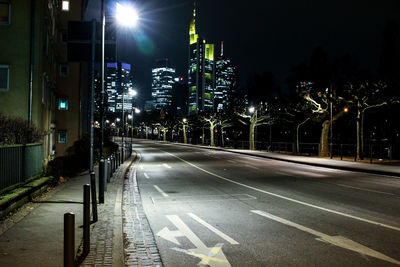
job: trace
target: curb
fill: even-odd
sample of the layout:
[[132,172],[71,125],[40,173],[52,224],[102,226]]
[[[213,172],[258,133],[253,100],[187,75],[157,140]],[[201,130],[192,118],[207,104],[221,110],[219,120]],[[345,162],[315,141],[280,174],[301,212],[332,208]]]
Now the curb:
[[0,220],[11,212],[17,209],[25,204],[29,202],[35,197],[43,193],[46,189],[48,184],[51,179],[50,177],[45,177],[45,179],[38,184],[35,184],[36,181],[33,181],[20,187],[18,187],[11,191],[12,192],[17,190],[21,191],[16,195],[12,197],[0,205]]
[[318,163],[306,162],[289,159],[287,159],[276,157],[270,155],[266,155],[256,154],[240,151],[236,151],[217,147],[208,147],[189,144],[174,143],[168,142],[161,142],[167,144],[172,144],[181,146],[185,146],[194,147],[202,149],[216,150],[251,156],[260,158],[264,158],[276,160],[293,163],[320,167],[350,171],[373,174],[400,177],[400,173],[393,172],[389,171],[377,170],[360,168],[356,167],[346,166],[337,166],[328,164]]

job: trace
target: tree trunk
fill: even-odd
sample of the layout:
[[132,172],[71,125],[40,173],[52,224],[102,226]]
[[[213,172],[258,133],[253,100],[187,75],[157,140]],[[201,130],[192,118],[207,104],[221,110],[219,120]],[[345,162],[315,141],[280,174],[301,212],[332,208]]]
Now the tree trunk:
[[322,128],[320,140],[320,155],[321,157],[325,157],[329,156],[329,150],[328,141],[330,124],[330,120],[324,120],[322,124]]
[[183,132],[184,144],[187,144],[186,127],[187,126],[183,125]]
[[224,146],[224,140],[223,129],[225,128],[221,127],[221,144],[223,148]]
[[255,150],[254,135],[255,137],[255,124],[254,122],[250,122],[250,126],[249,139],[249,150]]
[[163,141],[166,142],[166,135],[167,133],[164,129],[163,131]]
[[214,147],[215,146],[214,139],[214,131],[215,125],[212,123],[210,123],[210,146]]
[[202,128],[202,138],[201,143],[203,146],[205,141],[204,138],[205,140],[205,135],[204,126]]
[[361,159],[364,159],[364,137],[363,133],[364,131],[363,132],[364,124],[364,110],[361,111],[361,116],[360,133],[360,143],[361,147],[360,152]]
[[146,126],[145,128],[146,130],[146,139],[148,139],[148,131],[149,127]]
[[357,114],[356,123],[357,141],[356,148],[357,158],[358,160],[362,159],[361,156],[361,148],[360,144],[361,138],[361,111],[362,110],[358,109]]

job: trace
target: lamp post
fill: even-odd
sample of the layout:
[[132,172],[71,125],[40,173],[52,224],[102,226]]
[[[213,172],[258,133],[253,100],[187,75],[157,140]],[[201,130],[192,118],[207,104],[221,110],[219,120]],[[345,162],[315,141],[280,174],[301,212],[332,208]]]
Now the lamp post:
[[[129,28],[135,27],[138,21],[139,17],[137,12],[132,7],[128,6],[124,6],[118,3],[116,3],[116,19],[118,23],[119,24],[126,27],[131,27]],[[122,127],[122,157],[124,161],[124,152],[125,146],[124,139],[125,131],[124,102],[125,89],[123,87],[122,90]],[[119,76],[118,79],[117,83],[121,84],[120,78]],[[117,65],[118,69],[118,73],[120,69],[119,66],[119,62]]]

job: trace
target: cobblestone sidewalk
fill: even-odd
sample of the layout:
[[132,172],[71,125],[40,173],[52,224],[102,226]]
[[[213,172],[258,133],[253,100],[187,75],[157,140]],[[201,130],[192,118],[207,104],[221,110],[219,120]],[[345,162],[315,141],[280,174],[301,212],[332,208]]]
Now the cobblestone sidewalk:
[[[117,242],[121,242],[121,250],[122,250],[122,232],[118,233],[118,224],[122,224],[120,215],[118,216],[118,205],[121,201],[122,190],[125,173],[135,156],[125,161],[117,170],[111,179],[110,183],[107,183],[107,190],[105,193],[105,203],[98,206],[98,221],[91,226],[91,230],[90,251],[88,255],[81,265],[82,266],[121,266],[122,264],[118,263],[118,253],[120,253],[122,257],[122,251],[114,251],[119,247]],[[118,223],[118,218],[121,220]],[[118,235],[121,235],[120,239]]]
[[136,177],[136,168],[132,165],[128,175],[128,179],[124,179],[123,206],[122,204],[123,214],[124,249],[125,251],[125,266],[138,266],[142,267],[147,266],[152,266],[161,267],[162,263],[160,255],[151,229],[143,209],[139,190]]

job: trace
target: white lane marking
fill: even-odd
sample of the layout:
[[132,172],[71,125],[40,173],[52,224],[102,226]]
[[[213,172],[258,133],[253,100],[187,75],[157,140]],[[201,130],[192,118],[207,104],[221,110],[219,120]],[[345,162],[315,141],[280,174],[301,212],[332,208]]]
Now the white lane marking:
[[244,165],[247,167],[252,168],[257,170],[260,168],[247,164]]
[[235,163],[238,163],[234,160],[227,160],[229,162],[237,164]]
[[304,171],[294,170],[293,170],[285,172],[277,171],[275,173],[280,175],[296,177],[297,176],[302,176],[302,177],[306,176],[323,177],[327,177],[327,175]]
[[168,194],[167,194],[156,185],[153,185],[159,193],[165,197],[168,197]]
[[178,230],[172,231],[165,227],[160,231],[157,235],[176,244],[180,245],[179,241],[175,238],[180,236],[184,236],[189,239],[192,244],[197,248],[187,250],[180,248],[172,248],[172,249],[202,259],[197,265],[202,266],[208,265],[212,267],[231,267],[222,250],[223,243],[216,244],[215,246],[210,248],[205,245],[177,215],[167,215],[166,217],[173,223]]
[[150,195],[151,202],[152,200],[153,205],[155,205],[155,202],[153,197],[151,196]]
[[171,166],[167,165],[169,164],[163,163],[162,165],[167,168],[170,169],[171,169]]
[[214,227],[203,220],[194,214],[192,213],[187,213],[188,215],[201,224],[206,227],[213,232],[219,236],[224,239],[228,242],[233,245],[235,245],[239,244],[239,243],[219,230]]
[[296,228],[301,231],[306,232],[313,235],[318,237],[317,240],[324,242],[346,249],[365,255],[379,259],[396,264],[400,265],[400,261],[398,261],[383,254],[379,252],[362,245],[345,237],[341,236],[331,236],[298,224],[279,217],[263,211],[257,210],[250,210],[254,213],[273,220],[292,227]]
[[385,192],[369,189],[356,187],[343,184],[335,184],[342,187],[343,187],[355,189],[365,191],[377,193],[389,195],[394,195],[396,194]]
[[147,173],[144,173],[145,178],[149,179],[149,177]]
[[177,156],[165,151],[161,150],[162,151],[176,158],[177,158],[191,166],[211,175],[218,178],[238,185],[263,193],[283,199],[296,203],[311,207],[328,212],[339,215],[357,220],[376,225],[386,228],[394,230],[400,232],[400,227],[398,227],[378,222],[348,214],[334,210],[322,207],[312,204],[304,202],[294,199],[270,192],[254,187],[235,181],[224,177],[201,168],[192,163],[189,162]]

